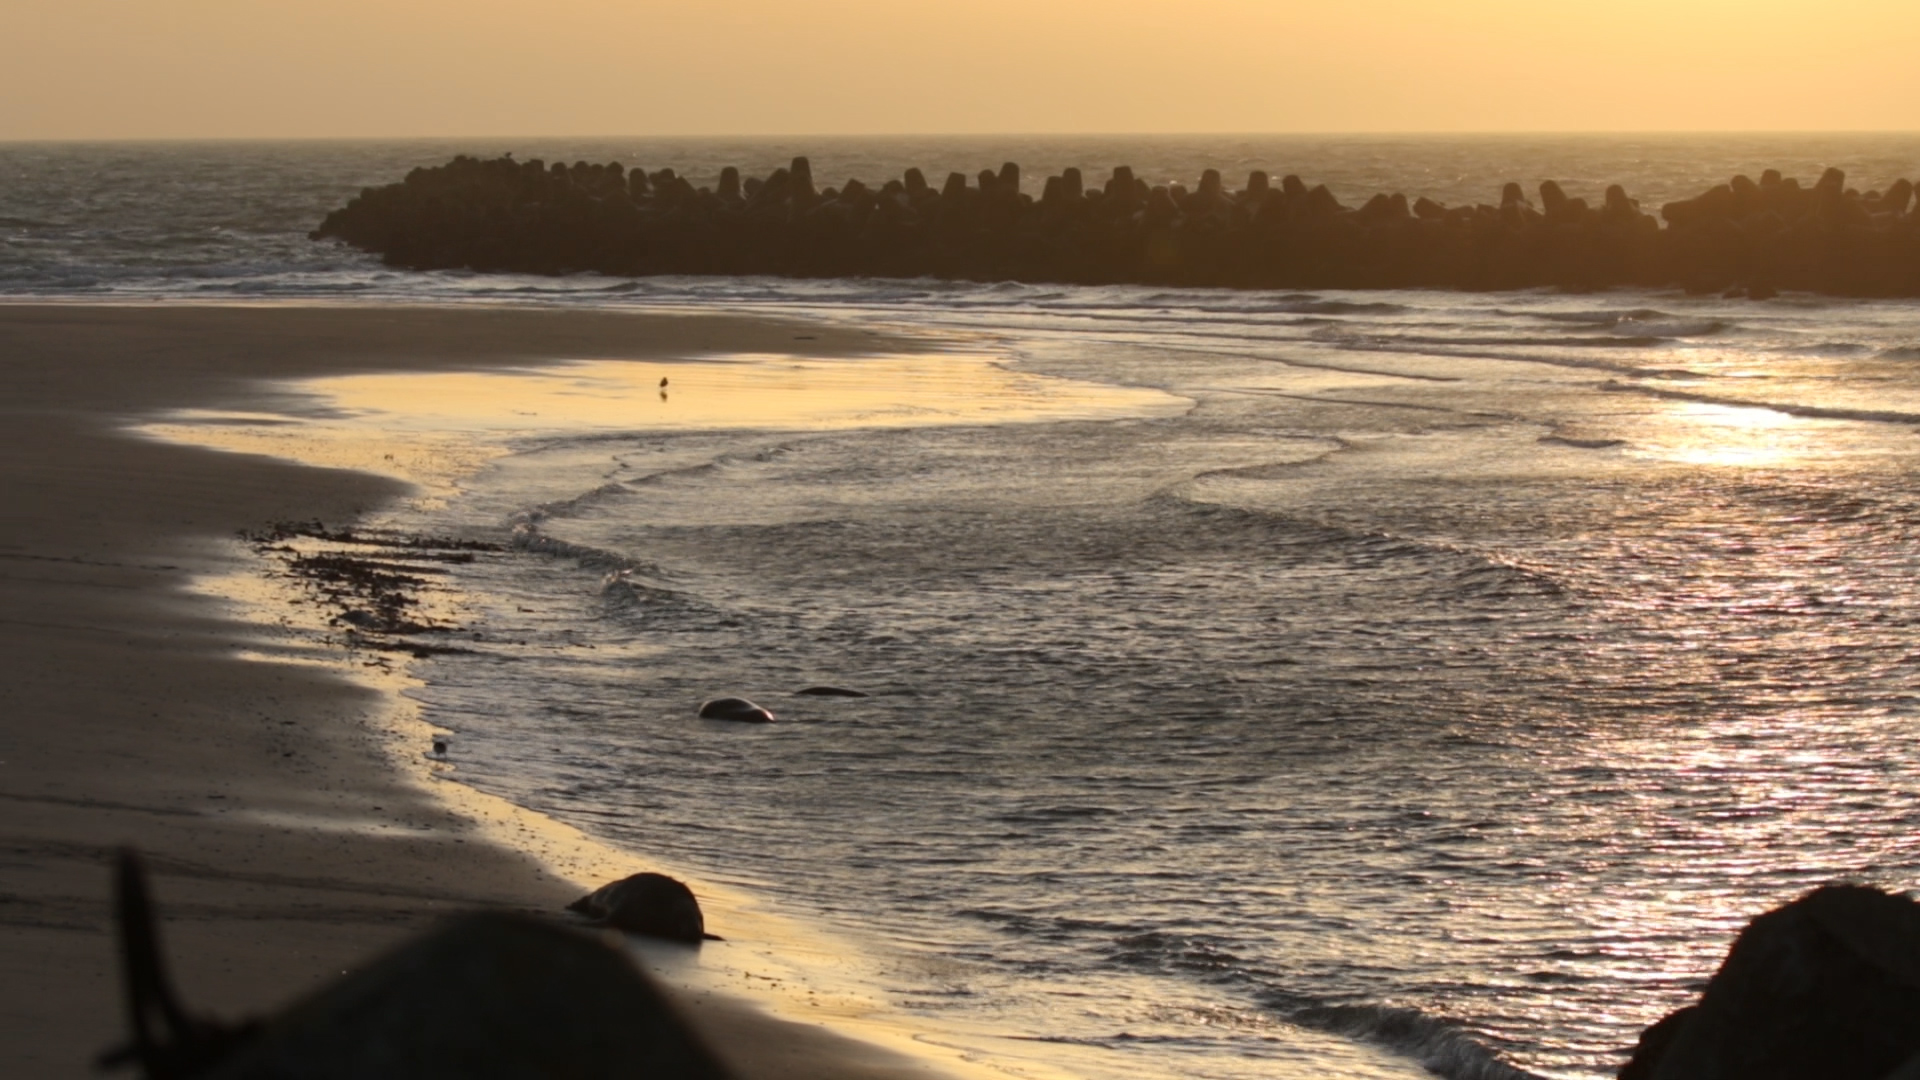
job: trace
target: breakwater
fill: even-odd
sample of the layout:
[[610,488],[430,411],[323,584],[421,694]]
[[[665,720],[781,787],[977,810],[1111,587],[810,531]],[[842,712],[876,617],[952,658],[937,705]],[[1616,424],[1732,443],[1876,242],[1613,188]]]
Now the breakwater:
[[698,187],[673,171],[460,156],[443,166],[414,169],[402,182],[364,190],[311,233],[315,239],[339,239],[405,268],[547,273],[931,277],[967,280],[1272,288],[1441,288],[1464,289],[1672,287],[1766,298],[1784,289],[1857,296],[1920,296],[1920,207],[1906,178],[1863,194],[1832,168],[1809,186],[1770,169],[1757,181],[1744,176],[1649,214],[1617,184],[1594,206],[1547,180],[1532,197],[1517,183],[1506,183],[1496,203],[1448,206],[1426,198],[1380,193],[1356,208],[1290,174],[1277,182],[1256,170],[1237,191],[1210,169],[1194,185],[1151,186],[1123,166],[1095,185],[1074,168],[1048,178],[1038,198],[1023,192],[1019,166],[949,176],[936,188],[917,168],[875,187],[854,179],[839,187],[817,187],[806,157],[760,178],[725,169],[714,187]]

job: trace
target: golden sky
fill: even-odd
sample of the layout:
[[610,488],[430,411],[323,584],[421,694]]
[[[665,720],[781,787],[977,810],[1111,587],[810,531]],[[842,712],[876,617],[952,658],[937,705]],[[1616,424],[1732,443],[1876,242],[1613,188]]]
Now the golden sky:
[[1859,0],[1832,6],[1807,0],[1376,0],[1367,4],[1326,0],[677,0],[5,0],[0,3],[0,138],[744,134],[1816,130],[1920,130],[1920,0]]

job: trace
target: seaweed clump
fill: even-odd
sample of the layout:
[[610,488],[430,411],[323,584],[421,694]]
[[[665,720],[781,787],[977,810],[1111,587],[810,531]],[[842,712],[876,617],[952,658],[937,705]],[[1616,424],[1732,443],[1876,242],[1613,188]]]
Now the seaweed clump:
[[303,583],[316,602],[330,609],[327,625],[341,629],[349,646],[409,654],[418,657],[472,652],[466,648],[415,639],[422,635],[449,635],[462,628],[428,613],[427,597],[445,577],[449,565],[473,563],[480,554],[505,550],[499,544],[455,538],[328,528],[320,521],[275,523],[242,535],[258,554],[277,559],[287,575]]

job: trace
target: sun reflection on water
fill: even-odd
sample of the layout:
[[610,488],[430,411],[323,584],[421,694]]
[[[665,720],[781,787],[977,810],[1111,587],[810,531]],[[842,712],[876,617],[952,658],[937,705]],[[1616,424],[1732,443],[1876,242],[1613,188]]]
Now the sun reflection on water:
[[434,508],[459,491],[461,480],[512,451],[507,440],[597,432],[794,431],[1011,423],[1173,415],[1187,410],[1191,401],[1156,389],[1110,385],[1011,370],[989,355],[934,353],[840,359],[744,354],[664,361],[580,360],[507,370],[373,373],[302,380],[277,387],[305,406],[295,414],[186,408],[135,429],[147,437],[394,477],[420,490],[415,506]]
[[1821,429],[1833,426],[1837,422],[1801,418],[1766,407],[1685,401],[1669,403],[1656,417],[1656,430],[1633,450],[1636,455],[1681,464],[1704,466],[1758,468],[1788,467],[1833,455],[1832,444]]
[[985,355],[932,354],[846,359],[819,359],[766,355],[735,355],[669,362],[583,360],[529,370],[439,373],[367,374],[315,380],[302,384],[345,415],[414,429],[509,430],[546,429],[805,429],[913,425],[934,422],[972,423],[1128,415],[1185,404],[1161,392],[1077,382],[1009,370]]

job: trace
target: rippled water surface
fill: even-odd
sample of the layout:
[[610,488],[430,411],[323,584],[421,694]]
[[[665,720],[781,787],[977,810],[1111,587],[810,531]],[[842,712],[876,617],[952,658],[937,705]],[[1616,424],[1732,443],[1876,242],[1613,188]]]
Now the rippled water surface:
[[[1820,882],[1846,876],[1906,889],[1920,883],[1920,756],[1915,737],[1920,308],[1791,296],[1762,304],[1664,294],[1285,294],[938,284],[403,277],[262,223],[259,243],[201,239],[145,265],[13,217],[12,292],[60,292],[21,242],[62,250],[71,296],[140,293],[481,298],[775,311],[949,336],[970,371],[988,354],[1018,374],[1009,422],[937,409],[889,426],[635,423],[578,430],[469,426],[511,449],[448,506],[403,523],[514,542],[512,553],[463,570],[471,654],[424,662],[422,697],[474,782],[714,880],[747,885],[855,934],[886,958],[889,995],[932,1027],[991,1031],[1056,1047],[1090,1077],[1609,1074],[1642,1027],[1693,995],[1743,920]],[[1705,146],[1504,142],[1512,170],[1603,183],[1630,152],[1643,190],[1800,156],[1916,174],[1912,143],[1731,142]],[[1486,146],[1377,144],[1319,150],[1351,189],[1480,190]],[[262,206],[329,205],[344,176],[390,174],[395,148],[349,147],[312,159],[327,192],[262,180]],[[758,728],[696,720],[698,702],[723,693],[754,697],[781,718]],[[1286,169],[1261,145],[1219,142],[1153,152]],[[898,358],[834,368],[860,393],[899,385]],[[1089,383],[1132,387],[1134,407],[1091,409]],[[147,212],[130,193],[59,228]],[[654,394],[651,367],[600,384],[604,394]],[[848,146],[827,175],[901,150]],[[860,700],[793,696],[819,682],[868,691]],[[394,426],[372,391],[359,423]]]
[[[1801,300],[1768,305],[1643,295],[1260,295],[975,288],[941,301],[817,304],[820,317],[937,327],[995,349],[1028,380],[1018,423],[945,415],[895,425],[531,433],[428,527],[512,540],[518,553],[471,569],[464,656],[431,661],[422,695],[476,782],[709,877],[768,891],[882,947],[893,997],[912,1012],[1072,1046],[1080,1072],[1176,1076],[1393,1075],[1391,1060],[1329,1055],[1330,1036],[1453,1076],[1607,1074],[1644,1025],[1689,998],[1750,915],[1836,876],[1908,888],[1920,880],[1913,714],[1916,627],[1914,320],[1905,305]],[[752,696],[782,720],[764,729],[695,720],[701,699]],[[851,360],[835,378],[908,386],[891,360]],[[637,364],[627,383],[650,393],[659,370],[698,395],[697,369]],[[1129,418],[1091,390],[1099,381],[1133,387]],[[822,682],[871,693],[850,701],[793,695]],[[354,380],[360,409],[380,402],[377,378]]]

